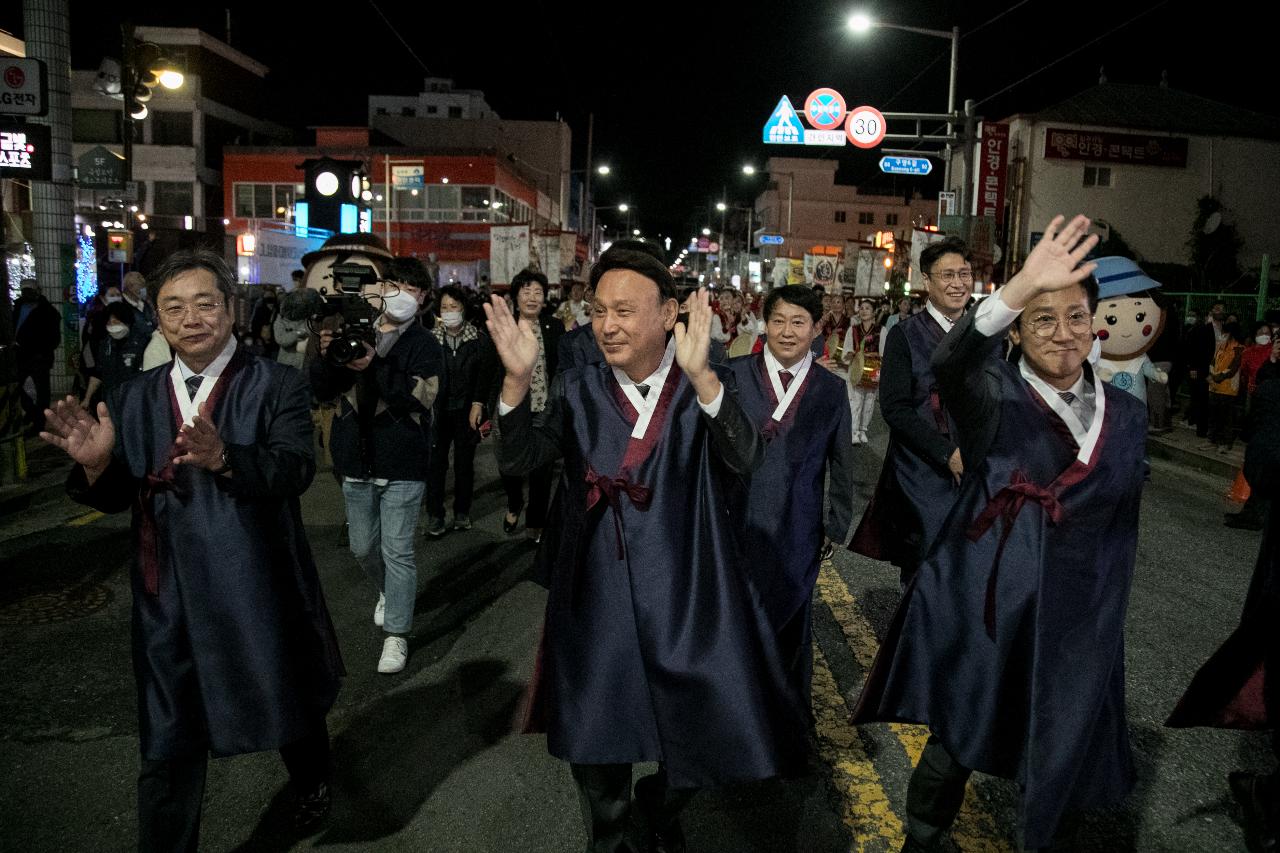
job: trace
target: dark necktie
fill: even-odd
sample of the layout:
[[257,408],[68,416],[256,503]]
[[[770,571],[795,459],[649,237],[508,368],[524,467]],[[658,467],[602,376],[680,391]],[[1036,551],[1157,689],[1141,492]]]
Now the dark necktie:
[[636,384],[635,386],[642,398],[647,398],[647,394],[650,386],[646,384]]
[[788,389],[790,384],[794,378],[792,374],[786,370],[782,370],[778,373],[784,394]]
[[194,401],[195,398],[204,378],[202,375],[193,375],[185,380],[186,385],[190,399]]

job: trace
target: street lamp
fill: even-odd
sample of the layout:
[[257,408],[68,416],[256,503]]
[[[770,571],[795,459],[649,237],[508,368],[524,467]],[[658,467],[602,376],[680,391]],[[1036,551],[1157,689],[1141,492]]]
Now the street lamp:
[[[948,39],[951,43],[949,90],[948,94],[947,111],[948,115],[955,116],[956,86],[958,67],[959,26],[953,26],[950,31],[894,24],[878,21],[863,12],[854,12],[847,20],[847,29],[856,34],[864,34],[874,28],[890,29]],[[951,186],[951,147],[948,143],[943,185],[949,190]],[[948,122],[947,129],[948,137],[953,133],[953,123]]]
[[[774,172],[770,169],[770,175],[776,175],[788,177],[789,181],[789,185],[787,205],[787,226],[785,230],[786,236],[790,237],[792,229],[792,218],[794,194],[794,184],[795,172]],[[745,164],[742,169],[744,175],[753,176],[757,171],[753,164]]]
[[598,174],[603,175],[609,175],[611,171],[610,165],[605,164],[601,164],[596,170]]

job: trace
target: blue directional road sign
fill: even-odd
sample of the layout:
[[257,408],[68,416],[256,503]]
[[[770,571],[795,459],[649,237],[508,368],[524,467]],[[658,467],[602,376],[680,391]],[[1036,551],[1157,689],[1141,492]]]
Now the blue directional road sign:
[[932,170],[932,163],[927,157],[920,157],[886,156],[881,158],[879,165],[882,172],[889,174],[916,175],[922,176],[930,174]]
[[761,234],[758,239],[760,245],[781,245],[785,242],[783,236],[778,235]]

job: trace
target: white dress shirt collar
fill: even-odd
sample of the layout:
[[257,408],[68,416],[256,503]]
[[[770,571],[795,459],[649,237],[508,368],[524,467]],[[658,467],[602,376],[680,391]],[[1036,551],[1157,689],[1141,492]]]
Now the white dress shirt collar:
[[945,332],[950,332],[956,321],[947,317],[935,307],[931,300],[926,299],[925,306],[926,310],[939,324]]
[[[217,379],[221,374],[231,359],[237,346],[236,337],[232,334],[220,354],[202,371],[198,374],[208,379]],[[197,374],[197,373],[187,366],[180,356],[175,356],[175,361],[179,369],[183,381]]]
[[772,353],[766,341],[763,351],[766,367],[770,374],[776,374],[780,371],[785,370],[794,377],[799,376],[809,361],[813,360],[813,354],[811,349],[807,349],[804,357],[798,362],[790,367],[784,367]]

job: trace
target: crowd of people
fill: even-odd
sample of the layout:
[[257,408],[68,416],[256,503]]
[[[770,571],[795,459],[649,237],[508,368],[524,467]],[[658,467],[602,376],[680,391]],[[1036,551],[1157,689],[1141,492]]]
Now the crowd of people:
[[[339,235],[309,257],[289,294],[265,293],[237,334],[234,273],[213,252],[178,251],[147,280],[107,292],[84,340],[96,384],[44,408],[42,437],[72,457],[71,496],[104,512],[134,509],[133,626],[143,766],[138,781],[140,850],[196,850],[207,757],[278,749],[294,785],[296,829],[309,833],[328,818],[331,800],[327,716],[345,674],[298,501],[314,479],[318,443],[344,495],[346,543],[375,591],[372,619],[384,632],[378,672],[405,670],[417,588],[416,533],[423,510],[429,538],[471,528],[476,445],[495,428],[508,535],[523,527],[548,592],[544,631],[522,721],[566,764],[581,796],[589,852],[684,851],[680,812],[702,788],[803,773],[811,737],[812,600],[820,563],[840,546],[899,567],[902,598],[854,713],[854,721],[927,724],[931,734],[909,782],[904,851],[941,850],[973,769],[1018,782],[1022,841],[1027,849],[1070,849],[1073,814],[1121,800],[1135,783],[1124,712],[1124,619],[1137,550],[1138,507],[1147,472],[1148,405],[1106,382],[1093,367],[1098,290],[1087,218],[1054,219],[1010,282],[975,304],[969,249],[955,238],[932,244],[920,256],[924,299],[869,300],[792,284],[762,294],[681,292],[653,244],[624,240],[605,251],[584,282],[562,290],[534,269],[518,274],[505,297],[434,285],[420,260],[394,256],[372,235]],[[1169,724],[1268,727],[1276,717],[1276,692],[1255,676],[1275,664],[1276,586],[1268,536],[1242,627],[1197,677]],[[1187,364],[1196,422],[1229,442],[1231,397],[1252,386],[1258,411],[1275,410],[1275,349],[1259,335],[1250,349],[1218,307],[1184,338],[1215,347]],[[354,300],[376,307],[370,326],[356,329],[347,313],[315,309],[317,272],[356,259],[370,269]],[[1257,837],[1274,843],[1280,810],[1276,777],[1232,776],[1231,788],[1256,818]],[[867,443],[877,399],[890,435],[874,498],[857,507],[852,461]],[[1280,460],[1280,418],[1256,429],[1247,466],[1262,486]],[[157,334],[168,352],[155,369],[141,370]],[[455,471],[451,518],[446,516],[449,458]],[[638,762],[657,762],[657,772],[632,782]],[[639,811],[644,837],[632,838],[632,809]]]

